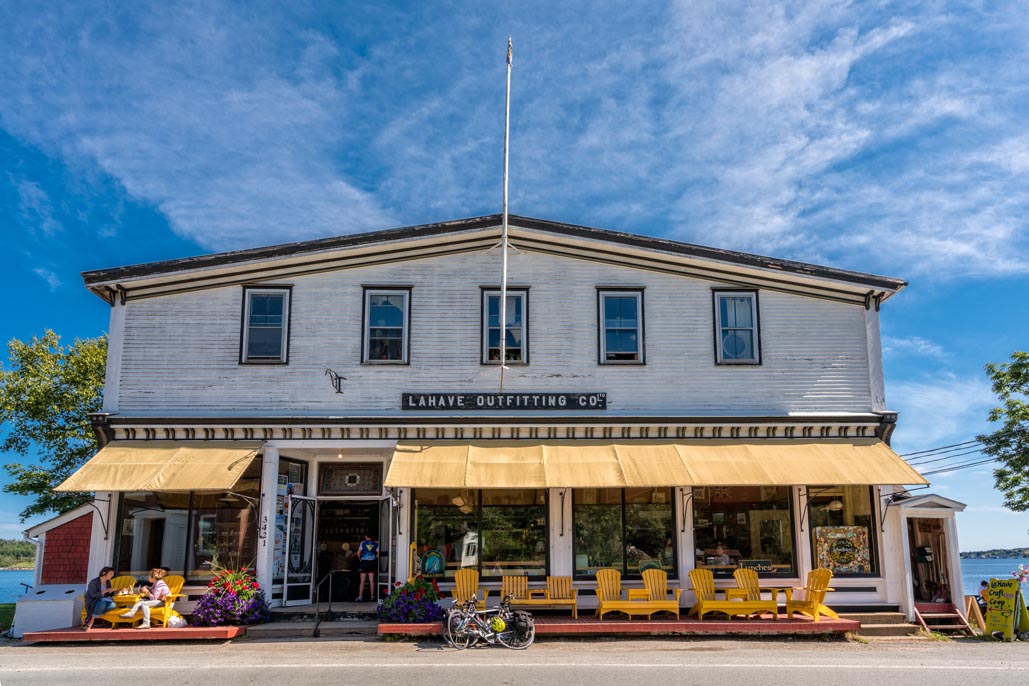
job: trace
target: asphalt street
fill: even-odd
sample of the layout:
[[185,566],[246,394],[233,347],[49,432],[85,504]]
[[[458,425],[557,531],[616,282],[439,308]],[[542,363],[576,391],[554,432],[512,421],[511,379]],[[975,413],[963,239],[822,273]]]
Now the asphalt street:
[[699,640],[540,641],[525,651],[511,651],[501,647],[480,647],[458,652],[433,641],[417,643],[325,639],[280,641],[244,640],[229,643],[65,645],[61,646],[0,644],[0,686],[97,685],[126,682],[157,686],[168,684],[192,686],[266,684],[280,686],[359,683],[363,686],[409,686],[429,683],[443,686],[549,684],[564,686],[625,686],[629,684],[703,684],[710,686],[759,683],[763,686],[780,686],[920,683],[1024,686],[1029,676],[1029,644],[975,641],[877,640],[867,643],[803,641]]

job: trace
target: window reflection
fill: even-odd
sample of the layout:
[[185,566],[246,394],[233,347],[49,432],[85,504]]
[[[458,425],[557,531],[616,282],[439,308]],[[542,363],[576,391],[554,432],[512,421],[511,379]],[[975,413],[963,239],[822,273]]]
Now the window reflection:
[[637,488],[633,489],[576,489],[573,495],[574,545],[575,575],[581,577],[593,577],[599,568],[613,568],[628,576],[638,576],[646,568],[660,568],[675,576],[673,518],[670,488]]
[[790,504],[790,488],[774,486],[746,486],[720,487],[715,486],[693,488],[693,516],[697,566],[711,569],[715,577],[731,577],[734,570],[740,566],[753,567],[762,577],[795,576],[795,560],[793,542],[793,519]]
[[828,487],[809,487],[808,492],[808,507],[813,557],[816,567],[830,568],[835,576],[865,576],[879,573],[874,534],[872,489],[867,486],[832,486]]

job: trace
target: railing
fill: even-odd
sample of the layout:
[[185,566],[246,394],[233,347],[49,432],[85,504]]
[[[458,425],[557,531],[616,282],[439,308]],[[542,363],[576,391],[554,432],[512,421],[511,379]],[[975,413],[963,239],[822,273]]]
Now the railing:
[[313,631],[313,637],[317,639],[320,635],[320,624],[322,620],[321,608],[322,588],[327,580],[328,582],[328,603],[326,613],[331,619],[331,608],[333,595],[332,588],[334,570],[329,570],[315,586],[315,623]]

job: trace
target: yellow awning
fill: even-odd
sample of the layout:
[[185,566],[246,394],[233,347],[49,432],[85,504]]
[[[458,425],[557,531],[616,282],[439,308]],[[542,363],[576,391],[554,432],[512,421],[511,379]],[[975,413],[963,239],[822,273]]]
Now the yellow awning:
[[232,489],[255,457],[261,444],[257,442],[230,442],[215,444],[202,442],[148,441],[121,441],[110,444],[102,449],[76,472],[54,490],[59,491],[224,491]]
[[506,441],[398,443],[385,482],[389,487],[442,488],[542,488],[639,487],[733,485],[908,485],[928,483],[884,443],[876,439],[793,440],[789,439],[751,440],[701,439],[674,442],[653,440],[617,443],[609,441]]

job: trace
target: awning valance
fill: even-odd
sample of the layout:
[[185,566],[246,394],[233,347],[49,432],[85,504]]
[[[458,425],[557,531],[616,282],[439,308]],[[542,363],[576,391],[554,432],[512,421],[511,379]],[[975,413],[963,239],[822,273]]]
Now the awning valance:
[[261,444],[257,442],[229,442],[214,444],[202,442],[144,441],[121,441],[106,446],[54,490],[59,491],[222,491],[231,490],[256,456]]
[[831,439],[816,441],[786,439],[752,440],[703,439],[680,441],[645,440],[619,443],[608,441],[502,441],[398,443],[385,482],[389,487],[442,488],[552,488],[781,485],[908,485],[928,483],[883,442],[876,439]]

